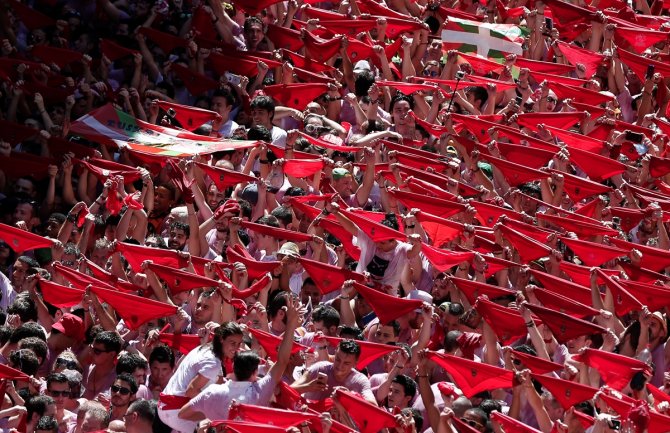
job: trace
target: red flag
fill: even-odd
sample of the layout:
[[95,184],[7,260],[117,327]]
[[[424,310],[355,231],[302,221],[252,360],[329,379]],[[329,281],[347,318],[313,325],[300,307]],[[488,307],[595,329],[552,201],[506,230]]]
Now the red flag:
[[310,276],[321,293],[325,295],[340,289],[346,280],[354,280],[360,282],[364,281],[365,277],[361,274],[329,264],[303,258],[300,258],[299,260],[304,269]]
[[659,31],[635,27],[637,28],[626,28],[617,26],[615,30],[615,39],[617,39],[617,44],[626,45],[620,43],[624,41],[634,49],[638,53],[642,53],[651,46],[663,41],[667,40],[667,33]]
[[321,219],[319,223],[321,227],[340,241],[347,254],[355,260],[360,260],[361,249],[353,244],[353,235],[345,229],[339,223],[325,219]]
[[634,358],[604,351],[587,348],[582,352],[573,356],[574,360],[585,364],[597,370],[605,383],[609,386],[619,391],[628,385],[633,376],[639,372],[644,372],[649,375],[652,373],[650,367],[645,363]]
[[68,308],[79,304],[82,302],[85,291],[80,289],[72,288],[51,282],[40,278],[39,281],[39,288],[44,301],[56,307],[63,308]]
[[323,170],[325,166],[325,160],[321,159],[308,159],[304,160],[298,159],[291,159],[285,161],[283,165],[283,171],[288,175],[298,178],[305,178],[313,176],[318,172]]
[[196,72],[187,67],[174,62],[170,67],[171,69],[183,83],[192,96],[198,96],[210,90],[218,88],[219,84],[218,81]]
[[265,225],[242,220],[241,227],[251,230],[259,234],[275,237],[275,238],[295,242],[305,242],[313,240],[313,235],[286,229],[277,228]]
[[431,360],[447,371],[466,397],[469,398],[480,392],[500,388],[512,388],[513,373],[512,371],[482,363],[473,361],[450,355],[433,352],[429,352],[427,358]]
[[568,218],[561,217],[539,212],[535,214],[537,218],[558,226],[562,228],[566,231],[573,232],[582,237],[601,235],[617,236],[619,232],[615,230],[600,224],[590,224],[580,220],[578,221]]
[[564,344],[569,341],[580,336],[607,332],[604,328],[587,321],[576,318],[563,313],[558,312],[548,308],[542,307],[536,305],[528,304],[527,307],[537,315],[550,330],[559,343]]
[[608,240],[615,246],[624,249],[631,250],[635,248],[642,252],[642,265],[646,268],[660,271],[669,266],[670,266],[670,252],[664,249],[629,242],[613,237]]
[[417,208],[439,217],[446,218],[457,214],[465,210],[465,206],[462,204],[454,201],[441,199],[434,197],[428,197],[424,195],[394,189],[388,191],[389,194],[404,205],[407,209]]
[[381,80],[375,83],[382,87],[391,87],[402,93],[406,95],[410,95],[418,91],[436,91],[440,90],[436,85],[432,84],[426,84],[412,83],[392,81]]
[[166,333],[160,332],[158,340],[168,345],[171,349],[176,350],[185,355],[202,344],[200,337],[196,335],[192,335],[176,333]]
[[142,262],[146,260],[151,260],[155,263],[179,269],[187,266],[187,261],[180,256],[175,250],[166,250],[118,242],[116,245],[116,251],[122,253],[123,255],[135,272],[140,272]]
[[543,244],[521,233],[506,226],[501,224],[499,227],[504,237],[514,246],[523,262],[527,263],[542,257],[547,257],[552,250],[545,244]]
[[[398,347],[384,344],[374,343],[366,341],[356,340],[355,342],[359,345],[361,352],[356,365],[357,370],[362,370],[373,361],[391,352],[398,350]],[[324,336],[323,338],[333,347],[337,347],[341,341],[346,340],[342,338]]]
[[627,254],[628,252],[625,250],[597,243],[564,237],[560,237],[561,242],[571,249],[580,259],[586,266],[599,266],[608,261]]
[[584,401],[592,399],[598,389],[585,385],[574,382],[561,379],[547,375],[548,376],[533,373],[532,377],[536,380],[541,383],[544,388],[549,391],[552,395],[560,404],[566,410],[575,405]]
[[417,300],[401,298],[384,293],[359,283],[355,282],[354,287],[358,293],[362,295],[376,314],[381,324],[386,324],[399,317],[422,307],[423,303],[421,300]]
[[513,309],[501,306],[480,296],[474,307],[481,315],[483,319],[487,322],[503,344],[508,345],[526,336],[528,330],[525,321],[518,311]]
[[[250,334],[254,337],[263,348],[271,360],[276,361],[278,356],[278,351],[282,341],[282,338],[260,330],[249,327],[248,330]],[[308,349],[309,348],[296,342],[293,342],[291,354],[295,354]]]
[[[532,269],[530,271],[533,277],[538,281],[548,290],[556,294],[560,294],[576,301],[582,304],[589,305],[592,303],[590,286],[586,287],[579,282],[574,282],[543,272]],[[589,280],[585,284],[590,285]]]
[[189,41],[185,38],[178,37],[168,33],[162,32],[152,28],[146,27],[140,27],[137,33],[144,35],[161,48],[165,55],[168,55],[177,48],[188,48]]
[[210,110],[163,101],[157,101],[160,108],[167,112],[170,109],[174,110],[175,118],[180,124],[182,128],[190,131],[194,131],[207,122],[211,122],[221,118],[220,114]]
[[470,252],[455,252],[444,250],[422,243],[422,253],[435,269],[441,272],[445,272],[449,270],[460,263],[467,261],[471,261],[474,257],[474,253]]
[[53,240],[49,239],[15,227],[0,223],[0,240],[6,243],[15,253],[20,254],[25,251],[40,248],[49,248],[54,244]]
[[328,85],[320,83],[293,83],[291,84],[280,84],[267,86],[263,89],[266,94],[272,97],[283,105],[289,107],[300,110],[304,110],[307,105],[314,100],[328,91]]
[[343,388],[338,388],[335,393],[335,397],[346,410],[356,423],[361,433],[376,433],[380,430],[386,428],[394,428],[396,424],[394,415],[356,396],[350,392],[343,391]]
[[491,300],[502,297],[512,296],[516,295],[516,291],[476,281],[453,277],[449,279],[466,297],[471,304],[474,305],[480,295],[481,296],[485,295]]
[[340,209],[340,213],[349,219],[358,226],[358,228],[375,242],[393,239],[404,240],[407,236],[403,233],[383,225],[370,220],[351,211],[347,211]]
[[98,287],[92,287],[91,290],[101,299],[113,307],[116,312],[124,321],[128,328],[132,330],[136,329],[143,324],[153,319],[171,316],[177,314],[177,307],[173,305],[125,293],[117,292]]
[[597,269],[598,274],[603,280],[613,296],[617,315],[622,316],[631,311],[636,310],[641,310],[643,306],[640,301],[631,294],[620,284],[612,277],[607,275],[599,269]]

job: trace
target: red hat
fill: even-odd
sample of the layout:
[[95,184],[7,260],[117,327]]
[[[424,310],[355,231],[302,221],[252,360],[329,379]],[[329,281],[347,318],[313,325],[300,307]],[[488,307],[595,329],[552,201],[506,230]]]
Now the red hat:
[[427,358],[431,360],[447,371],[466,397],[469,398],[480,392],[500,388],[511,388],[514,373],[512,371],[479,362],[477,362],[446,354],[439,354],[435,352],[429,352]]
[[0,223],[0,241],[4,242],[14,251],[18,254],[20,254],[25,251],[43,247],[48,248],[54,244],[54,240],[49,239],[15,227]]
[[57,330],[63,334],[71,338],[81,341],[83,341],[85,333],[85,329],[83,321],[80,317],[69,313],[65,313],[57,322],[52,325],[52,328]]

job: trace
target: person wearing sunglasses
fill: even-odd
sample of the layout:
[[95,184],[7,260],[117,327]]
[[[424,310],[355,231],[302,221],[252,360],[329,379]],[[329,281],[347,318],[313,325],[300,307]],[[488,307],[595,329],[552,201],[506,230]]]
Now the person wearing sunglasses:
[[93,399],[100,394],[105,394],[110,388],[114,382],[116,376],[115,369],[115,361],[122,348],[124,342],[120,335],[114,331],[103,331],[97,334],[90,348],[92,356],[92,362],[84,376],[85,391],[83,397],[87,399]]
[[47,378],[47,383],[46,394],[55,400],[56,411],[54,416],[57,420],[61,430],[66,429],[68,423],[76,422],[76,415],[65,408],[65,404],[70,395],[71,389],[67,377],[61,373],[51,373]]
[[130,404],[134,401],[138,388],[135,378],[130,373],[123,373],[119,374],[111,387],[111,400],[110,421],[118,420],[122,420],[124,417]]

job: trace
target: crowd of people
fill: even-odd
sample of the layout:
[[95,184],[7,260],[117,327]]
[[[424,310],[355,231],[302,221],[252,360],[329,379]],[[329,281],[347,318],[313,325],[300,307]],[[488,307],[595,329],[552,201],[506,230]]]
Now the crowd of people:
[[670,295],[670,160],[667,156],[670,131],[670,13],[664,0],[351,0],[189,0],[28,0],[3,0],[0,17],[0,430],[23,433],[156,432],[483,433],[669,433],[670,427],[670,348],[668,330]]

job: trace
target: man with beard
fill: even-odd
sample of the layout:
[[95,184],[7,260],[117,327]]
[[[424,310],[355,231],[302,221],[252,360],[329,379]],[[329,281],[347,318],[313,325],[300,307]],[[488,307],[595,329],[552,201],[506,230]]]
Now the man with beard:
[[[191,240],[191,229],[190,225],[179,221],[176,221],[171,224],[168,237],[166,241],[169,249],[186,252],[191,252],[191,254],[197,255],[198,251],[192,251],[193,242]],[[197,249],[199,250],[199,245]]]

